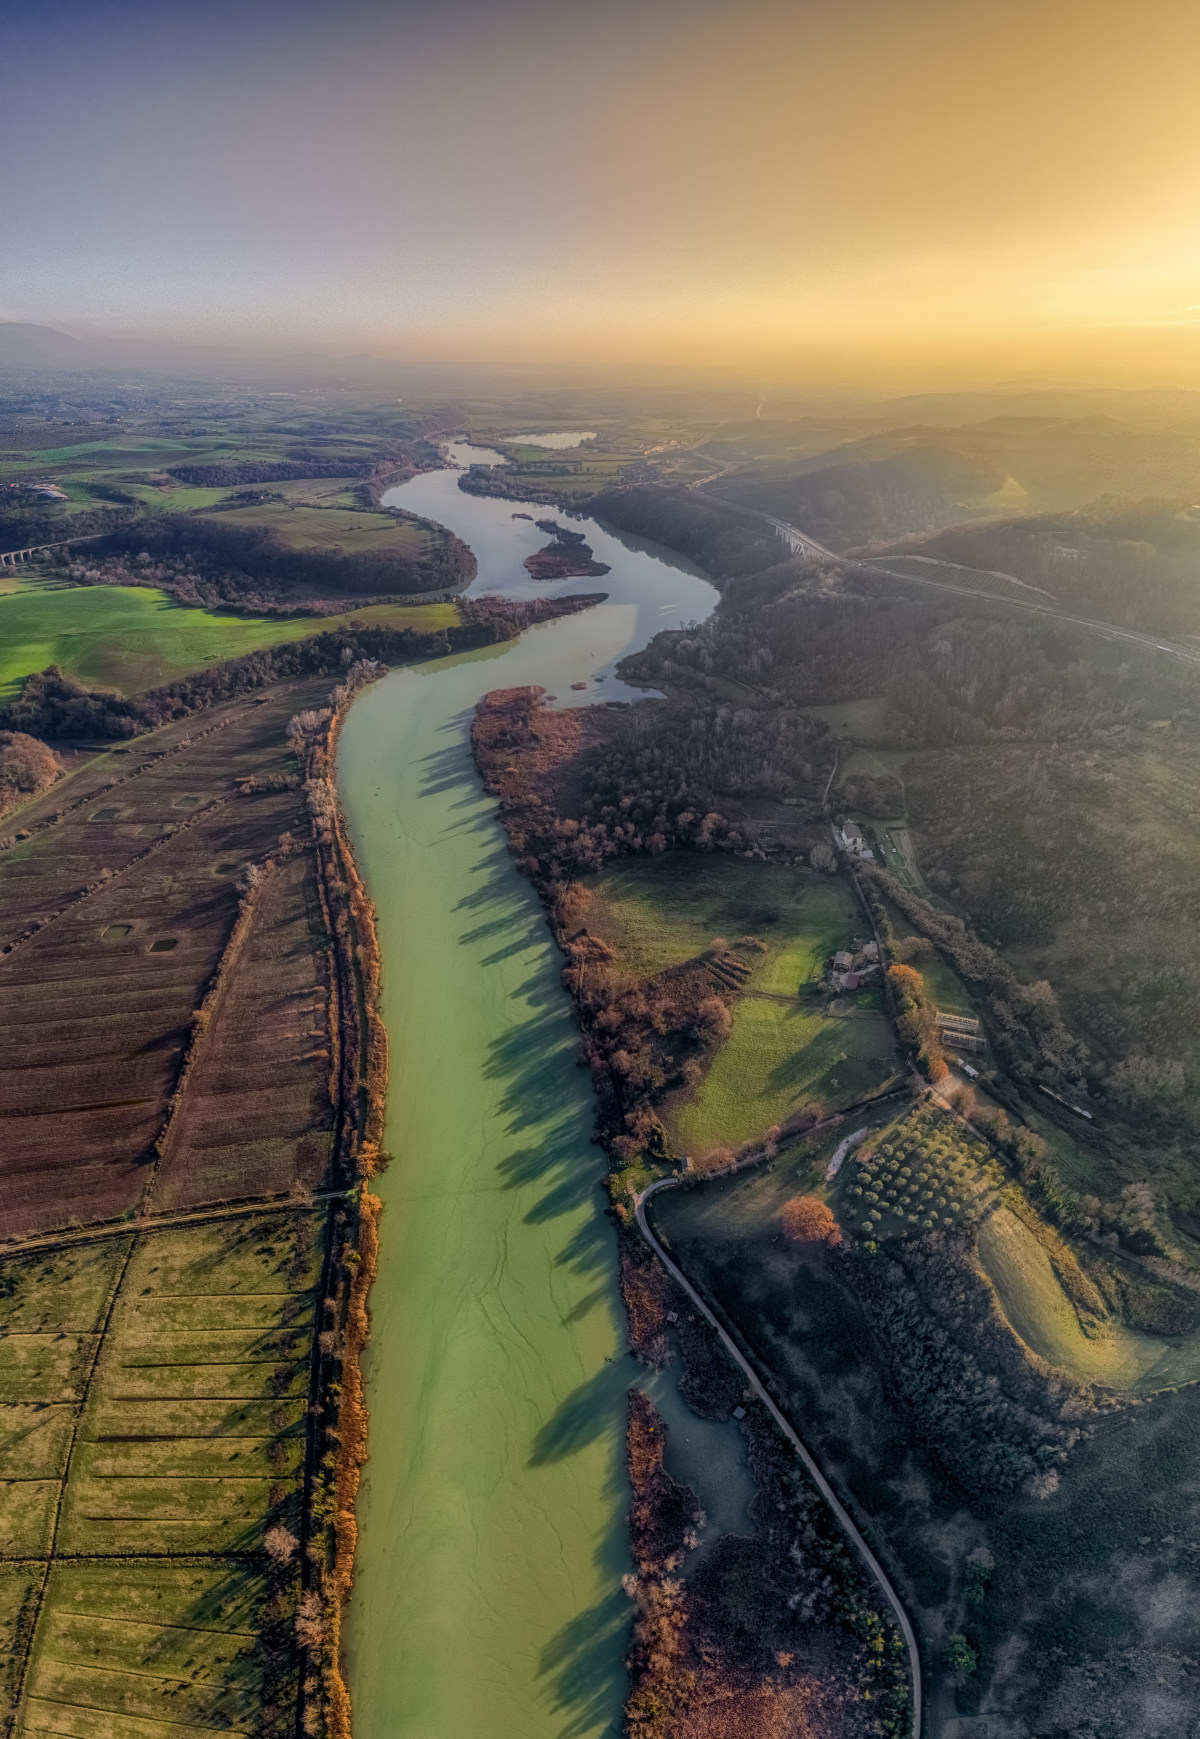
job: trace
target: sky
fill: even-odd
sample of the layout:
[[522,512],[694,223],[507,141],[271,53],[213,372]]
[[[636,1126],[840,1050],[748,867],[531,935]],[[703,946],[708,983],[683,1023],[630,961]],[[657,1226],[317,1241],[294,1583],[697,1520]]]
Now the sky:
[[1200,6],[1185,0],[509,0],[157,0],[9,0],[1,10],[0,318],[55,326],[71,333],[437,358],[656,363],[851,375],[922,370],[1200,380],[1200,137],[1195,102]]

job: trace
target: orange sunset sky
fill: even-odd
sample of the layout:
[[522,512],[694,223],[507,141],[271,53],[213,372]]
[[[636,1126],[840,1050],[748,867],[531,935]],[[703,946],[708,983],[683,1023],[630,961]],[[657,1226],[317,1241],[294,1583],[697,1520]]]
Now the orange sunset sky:
[[835,0],[638,0],[441,0],[437,3],[106,4],[19,1],[5,10],[0,47],[6,70],[0,319],[40,322],[83,336],[126,334],[408,356],[678,363],[860,375],[927,370],[1200,379],[1200,126],[1195,118],[1200,7],[1177,0]]

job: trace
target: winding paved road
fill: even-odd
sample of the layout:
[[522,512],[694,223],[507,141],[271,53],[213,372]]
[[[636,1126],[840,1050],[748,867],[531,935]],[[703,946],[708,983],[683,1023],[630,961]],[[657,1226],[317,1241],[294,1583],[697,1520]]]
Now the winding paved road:
[[[842,567],[864,567],[906,584],[924,586],[972,599],[996,602],[1094,633],[1108,639],[1129,642],[1192,665],[1200,665],[1200,649],[1158,641],[1154,636],[1055,608],[1052,604],[1043,604],[1003,594],[955,584],[951,580],[898,572],[888,567],[885,558],[849,558],[833,552],[797,527],[768,513],[713,496],[709,498],[735,510],[767,522],[795,553],[803,553],[816,560]],[[947,564],[947,571],[953,571],[954,564]]]
[[912,1739],[921,1739],[922,1691],[919,1651],[915,1632],[901,1600],[883,1568],[808,1449],[769,1394],[759,1377],[702,1297],[663,1248],[649,1226],[645,1206],[654,1193],[678,1185],[678,1177],[666,1177],[648,1186],[635,1200],[636,1219],[641,1234],[660,1261],[718,1335],[724,1347],[743,1372],[753,1393],[763,1404],[796,1453],[891,1606],[902,1631],[908,1649],[913,1695]]

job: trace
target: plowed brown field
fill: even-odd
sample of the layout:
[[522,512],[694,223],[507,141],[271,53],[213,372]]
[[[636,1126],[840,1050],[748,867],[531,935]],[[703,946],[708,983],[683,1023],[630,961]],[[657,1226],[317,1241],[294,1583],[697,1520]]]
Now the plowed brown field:
[[[331,1126],[327,940],[298,765],[284,734],[292,712],[324,699],[325,682],[276,692],[162,730],[88,764],[6,822],[30,835],[0,854],[0,1236],[7,1237],[136,1211],[156,1183],[156,1206],[182,1206],[283,1192],[296,1182],[317,1183],[326,1169]],[[247,864],[261,864],[290,833],[302,849],[282,859],[263,883],[239,957],[216,999],[156,1174],[156,1154],[199,1008],[217,973],[238,915],[240,877]]]

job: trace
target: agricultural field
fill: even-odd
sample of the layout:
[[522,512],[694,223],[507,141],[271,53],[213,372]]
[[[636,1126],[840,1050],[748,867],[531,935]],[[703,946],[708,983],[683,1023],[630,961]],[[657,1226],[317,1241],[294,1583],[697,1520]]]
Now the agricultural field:
[[188,1226],[126,1232],[0,1259],[0,1474],[5,1494],[0,1586],[0,1626],[8,1629],[4,1707],[13,1733],[134,1734],[150,1739],[201,1729],[266,1734],[294,1730],[299,1660],[289,1615],[296,1609],[310,1358],[324,1243],[324,1211],[297,1204],[292,1209]]
[[[0,598],[0,695],[13,692],[23,677],[52,663],[87,682],[133,694],[262,647],[302,639],[338,624],[339,617],[249,617],[184,607],[162,591],[149,588],[103,586],[55,589],[29,587]],[[354,620],[431,632],[458,619],[454,604],[411,605],[381,604],[348,612]]]
[[[215,486],[189,485],[164,476],[153,482],[126,481],[121,485],[149,511],[173,513],[217,508],[245,486]],[[300,505],[312,505],[352,507],[359,501],[356,491],[361,484],[361,478],[345,477],[290,480],[279,480],[261,485],[262,489]],[[88,491],[89,483],[64,480],[63,485],[69,493]]]
[[748,973],[734,1011],[733,1026],[700,1086],[667,1104],[663,1120],[675,1147],[700,1159],[715,1150],[740,1146],[814,1101],[831,1106],[855,1101],[875,1091],[896,1072],[895,1045],[876,988],[841,1000],[831,1014],[817,998],[818,982],[828,958],[866,927],[852,888],[840,878],[726,857],[675,852],[656,859],[632,859],[604,873],[588,913],[588,929],[616,950],[615,970],[640,979],[702,956],[717,936],[733,941],[749,933],[763,946],[744,955]]
[[234,971],[227,976],[212,1011],[206,1043],[188,1077],[188,1085],[162,1150],[153,1195],[154,1206],[165,1212],[213,1199],[244,1196],[249,1178],[261,1194],[285,1193],[300,1175],[307,1183],[327,1175],[333,1140],[331,1109],[336,1089],[329,1007],[333,990],[327,932],[307,853],[279,861],[258,887],[251,921]]
[[[641,450],[599,451],[587,446],[580,449],[548,449],[484,431],[474,431],[471,441],[504,453],[512,465],[511,480],[518,485],[524,482],[537,489],[544,489],[559,495],[585,497],[620,482],[625,471],[644,462],[644,454]],[[521,467],[533,465],[540,467],[522,474]],[[543,471],[542,466],[554,466]]]
[[[299,771],[284,731],[293,712],[323,700],[329,683],[324,679],[211,710],[198,720],[170,725],[84,766],[8,819],[30,833],[0,856],[0,1110],[7,1124],[2,1206],[10,1236],[130,1212],[159,1184],[176,1203],[268,1194],[324,1175],[331,1122],[326,946],[311,856],[279,854],[282,835],[305,839],[309,828]],[[242,948],[262,976],[255,984],[226,985],[206,1016],[188,1087],[164,1138],[168,1109],[206,991],[214,983],[241,908],[244,868],[277,857],[252,906]],[[270,1118],[250,1117],[239,1097],[248,1082],[260,1087],[276,1076],[262,1103]]]
[[997,1201],[997,1192],[1004,1180],[1004,1172],[982,1141],[973,1138],[950,1116],[912,1114],[884,1133],[879,1143],[864,1148],[844,1170],[839,1193],[844,1214],[862,1235],[878,1240],[921,1235],[938,1227],[976,1224]]

